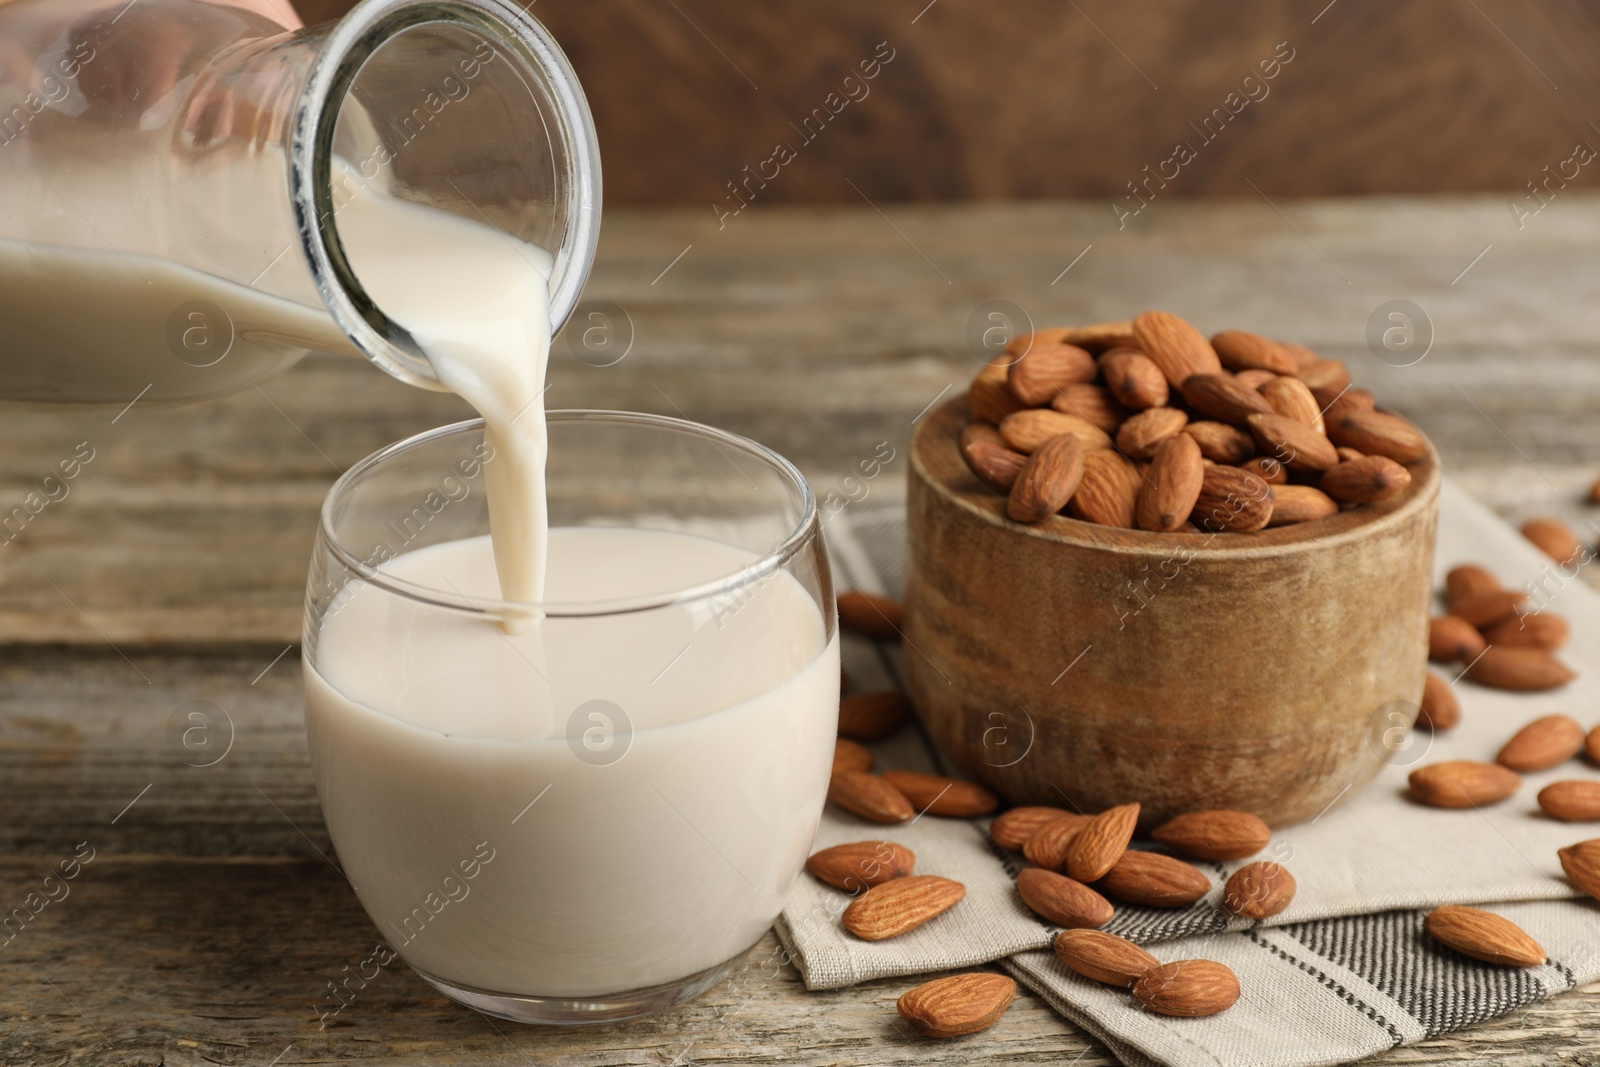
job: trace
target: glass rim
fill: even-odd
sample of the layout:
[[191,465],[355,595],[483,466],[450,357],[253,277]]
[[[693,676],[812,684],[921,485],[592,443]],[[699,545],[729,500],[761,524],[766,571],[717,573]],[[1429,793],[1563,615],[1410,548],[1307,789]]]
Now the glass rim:
[[334,129],[348,92],[367,60],[397,35],[425,24],[452,24],[503,40],[530,69],[543,73],[549,95],[530,85],[529,90],[547,100],[559,125],[551,136],[565,135],[569,180],[564,233],[558,247],[549,250],[555,263],[550,296],[551,335],[555,335],[574,311],[593,264],[598,240],[602,198],[599,147],[592,116],[571,63],[544,26],[515,0],[363,0],[335,24],[320,49],[294,114],[290,150],[287,154],[288,181],[298,243],[318,293],[336,323],[360,353],[390,375],[410,385],[440,391],[446,389],[408,331],[372,302],[349,264],[334,221],[331,179]]
[[332,556],[360,580],[399,596],[432,606],[485,617],[526,618],[529,614],[553,618],[597,618],[659,609],[728,595],[765,579],[802,551],[812,538],[821,535],[816,497],[807,479],[790,460],[754,439],[690,420],[656,414],[598,409],[559,409],[545,412],[547,423],[601,422],[638,425],[687,434],[736,449],[765,463],[796,493],[801,505],[800,515],[784,538],[757,558],[724,577],[667,592],[594,601],[544,601],[536,603],[509,601],[496,597],[470,597],[395,577],[364,561],[343,544],[334,531],[333,507],[376,468],[420,447],[451,436],[482,430],[486,421],[478,417],[424,431],[375,451],[350,467],[330,487],[319,511],[318,538]]

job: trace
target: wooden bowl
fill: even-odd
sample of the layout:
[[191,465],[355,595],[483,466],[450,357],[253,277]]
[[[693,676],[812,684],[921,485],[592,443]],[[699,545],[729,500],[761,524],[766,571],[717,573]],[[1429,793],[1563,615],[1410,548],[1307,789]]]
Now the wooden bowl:
[[1310,523],[1247,534],[1160,534],[1098,526],[1061,516],[1027,527],[1005,517],[1006,499],[976,479],[958,450],[966,399],[956,398],[922,419],[913,436],[909,479],[905,667],[911,695],[936,744],[969,774],[1017,804],[1049,804],[1091,812],[1138,800],[1145,827],[1184,811],[1219,808],[1251,811],[1275,826],[1310,820],[1371,779],[1384,763],[1386,732],[1413,720],[1424,681],[1440,477],[1437,453],[1410,467],[1413,482],[1398,497]]

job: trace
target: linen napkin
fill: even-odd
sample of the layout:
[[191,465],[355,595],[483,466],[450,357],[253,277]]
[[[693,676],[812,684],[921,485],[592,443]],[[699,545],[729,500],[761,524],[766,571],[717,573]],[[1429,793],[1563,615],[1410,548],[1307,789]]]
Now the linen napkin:
[[[1299,883],[1295,900],[1285,912],[1259,924],[1237,919],[1220,907],[1221,885],[1242,862],[1197,864],[1214,881],[1210,895],[1188,909],[1164,910],[1119,905],[1109,930],[1141,943],[1162,961],[1204,957],[1232,966],[1243,988],[1239,1003],[1218,1017],[1174,1020],[1145,1012],[1127,993],[1086,980],[1062,966],[1048,948],[1056,930],[1020,902],[1011,881],[1025,861],[990,844],[983,820],[922,819],[889,828],[828,807],[814,847],[870,838],[901,842],[917,854],[917,871],[959,879],[969,891],[959,906],[909,934],[884,942],[863,942],[844,932],[837,919],[850,898],[808,877],[795,889],[776,927],[810,989],[831,989],[885,976],[908,976],[996,961],[1129,1064],[1306,1065],[1339,1063],[1480,1022],[1600,977],[1600,906],[1572,888],[1562,874],[1555,849],[1600,833],[1600,827],[1561,823],[1542,815],[1533,798],[1551,780],[1600,777],[1591,766],[1576,761],[1527,777],[1520,793],[1500,805],[1458,812],[1422,807],[1406,797],[1406,775],[1417,766],[1445,759],[1491,760],[1507,738],[1534,717],[1564,711],[1586,722],[1600,695],[1600,596],[1538,552],[1515,531],[1447,480],[1442,491],[1436,578],[1460,562],[1484,563],[1510,588],[1535,583],[1537,599],[1572,622],[1573,639],[1560,656],[1580,673],[1576,681],[1553,693],[1517,694],[1455,682],[1464,722],[1448,733],[1414,732],[1374,781],[1306,824],[1277,831],[1261,857],[1284,863]],[[904,585],[904,518],[901,506],[881,503],[842,511],[826,528],[838,585],[899,595]],[[1421,927],[1426,910],[1446,902],[1485,905],[1527,929],[1550,955],[1541,968],[1515,969],[1480,964],[1433,943]],[[854,640],[845,654],[853,680],[867,687],[900,683],[898,650]],[[919,729],[912,728],[874,747],[880,768],[946,769]],[[1440,667],[1452,679],[1460,668]]]

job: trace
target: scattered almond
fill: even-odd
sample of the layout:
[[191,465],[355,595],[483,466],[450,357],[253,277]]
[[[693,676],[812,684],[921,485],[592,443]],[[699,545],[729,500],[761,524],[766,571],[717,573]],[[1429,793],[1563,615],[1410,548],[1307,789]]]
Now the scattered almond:
[[1600,725],[1589,731],[1585,743],[1585,753],[1591,762],[1600,763]]
[[1159,961],[1148,952],[1123,937],[1093,929],[1068,929],[1058,933],[1052,944],[1055,954],[1064,966],[1092,980],[1126,989],[1147,971],[1159,965]]
[[879,740],[900,728],[908,716],[911,707],[908,698],[897,690],[882,690],[840,698],[838,735],[851,740],[868,743]]
[[1297,888],[1295,879],[1285,867],[1274,861],[1256,861],[1237,870],[1229,878],[1224,888],[1223,901],[1228,910],[1243,918],[1259,921],[1279,914],[1292,902]]
[[885,841],[861,841],[822,849],[808,858],[806,865],[807,872],[831,886],[852,893],[895,879],[912,875],[915,862],[914,852],[900,845]]
[[1147,971],[1136,980],[1131,991],[1146,1009],[1161,1015],[1190,1018],[1215,1015],[1232,1006],[1239,998],[1240,988],[1236,977],[1230,968],[1217,962],[1206,960],[1184,960],[1158,966]]
[[910,821],[916,813],[907,798],[881,777],[861,772],[844,772],[830,776],[827,798],[840,807],[873,822],[888,824]]
[[1435,939],[1462,954],[1484,962],[1505,966],[1527,967],[1541,965],[1547,958],[1543,948],[1517,925],[1501,916],[1480,909],[1456,905],[1447,905],[1433,910],[1425,918],[1424,927]]
[[1565,780],[1550,784],[1539,792],[1537,799],[1540,808],[1553,818],[1564,821],[1600,821],[1600,782],[1592,781]]
[[1535,648],[1548,652],[1554,652],[1565,646],[1570,638],[1570,628],[1565,618],[1551,611],[1541,611],[1536,613],[1530,612],[1503,621],[1490,627],[1483,635],[1486,641],[1499,647],[1522,648]]
[[1084,450],[1077,436],[1064,434],[1045,443],[1026,458],[1009,492],[1006,514],[1014,521],[1025,523],[1037,522],[1062,510],[1078,489],[1084,471]]
[[898,936],[918,927],[947,911],[965,897],[966,889],[960,882],[933,875],[912,875],[894,879],[869,888],[846,908],[840,919],[845,930],[864,940],[875,941]]
[[1452,729],[1460,723],[1461,713],[1459,702],[1449,682],[1434,672],[1428,671],[1425,676],[1424,688],[1416,724],[1436,731]]
[[1581,842],[1558,850],[1558,857],[1565,873],[1574,886],[1591,897],[1600,899],[1600,838]]
[[1484,593],[1490,593],[1501,589],[1500,584],[1493,574],[1483,567],[1472,564],[1464,564],[1452,568],[1446,575],[1447,600],[1452,606],[1464,599],[1469,599]]
[[1535,518],[1524,523],[1520,529],[1523,536],[1556,562],[1565,564],[1577,557],[1582,557],[1585,550],[1579,539],[1567,525],[1557,520],[1548,518]]
[[1243,812],[1224,810],[1209,810],[1178,815],[1164,823],[1151,833],[1152,839],[1190,858],[1217,861],[1240,859],[1254,854],[1270,843],[1271,831],[1267,824],[1257,816]]
[[993,1025],[1006,1011],[1016,995],[1015,980],[1003,975],[983,972],[955,975],[926,982],[903,994],[897,1001],[897,1013],[922,1034],[935,1038],[955,1037],[979,1032]]
[[1209,878],[1193,865],[1176,858],[1157,853],[1128,849],[1097,883],[1097,888],[1114,897],[1136,905],[1167,908],[1188,906],[1206,895],[1212,887]]
[[898,640],[903,623],[903,609],[900,603],[888,597],[850,589],[837,595],[837,608],[841,625],[852,631],[877,640]]
[[1062,809],[1046,806],[1024,806],[1011,809],[997,816],[991,823],[989,829],[990,838],[1000,847],[1013,851],[1020,852],[1029,838],[1043,826],[1057,819],[1072,814]]
[[1484,806],[1502,801],[1517,791],[1523,782],[1519,774],[1497,764],[1455,760],[1428,765],[1411,772],[1408,779],[1411,792],[1416,799],[1431,806],[1445,808],[1463,808]]
[[1497,688],[1518,691],[1540,691],[1558,688],[1566,684],[1576,677],[1575,673],[1548,653],[1534,648],[1505,648],[1490,646],[1483,652],[1467,671],[1467,677],[1477,683]]
[[1469,662],[1484,650],[1485,638],[1474,626],[1458,616],[1451,614],[1431,618],[1429,633],[1429,658],[1435,662],[1448,663],[1458,661]]
[[1527,594],[1517,590],[1497,588],[1453,596],[1450,600],[1451,613],[1475,627],[1486,629],[1516,618],[1519,605],[1527,600]]
[[873,756],[867,748],[859,743],[845,738],[837,738],[831,773],[836,774],[843,772],[869,772],[873,765]]
[[1117,806],[1095,815],[1076,837],[1068,849],[1065,866],[1067,873],[1080,882],[1088,883],[1096,881],[1107,873],[1125,851],[1135,828],[1140,808],[1138,802]]
[[1039,827],[1024,843],[1022,850],[1029,862],[1045,869],[1058,872],[1064,869],[1068,851],[1073,841],[1090,820],[1088,816],[1075,813],[1062,812],[1059,816]]
[[931,815],[964,818],[978,817],[993,812],[999,805],[998,799],[991,791],[976,783],[930,774],[898,770],[884,771],[881,776],[902,792],[917,810]]
[[1036,867],[1024,868],[1016,877],[1016,886],[1020,896],[1029,909],[1053,924],[1071,928],[1097,928],[1110,921],[1114,912],[1112,905],[1101,895],[1084,884],[1061,874]]
[[1577,721],[1566,715],[1557,714],[1542,717],[1531,722],[1518,731],[1501,749],[1496,758],[1498,763],[1515,771],[1526,773],[1549,769],[1576,756],[1584,747],[1585,731]]

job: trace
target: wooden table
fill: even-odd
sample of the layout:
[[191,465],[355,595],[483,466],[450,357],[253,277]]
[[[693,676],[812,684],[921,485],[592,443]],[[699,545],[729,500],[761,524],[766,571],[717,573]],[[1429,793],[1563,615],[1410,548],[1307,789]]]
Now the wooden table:
[[[911,982],[889,980],[829,994],[806,994],[769,936],[730,981],[689,1006],[622,1027],[555,1033],[518,1029],[453,1006],[400,966],[385,971],[323,1030],[317,1022],[328,984],[370,952],[378,935],[336,871],[312,786],[302,731],[297,656],[301,594],[318,503],[337,472],[384,443],[466,414],[455,399],[401,387],[361,363],[324,357],[213,405],[167,411],[13,412],[0,421],[0,503],[8,511],[82,441],[95,450],[65,498],[46,506],[0,554],[0,911],[18,907],[84,841],[95,856],[69,889],[0,946],[0,1062],[38,1064],[289,1064],[351,1060],[413,1064],[966,1063],[985,1056],[1008,1062],[1110,1064],[1106,1051],[1027,994],[985,1035],[947,1044],[910,1040],[893,1025],[893,1001]],[[793,457],[824,492],[886,438],[902,450],[914,417],[973,373],[968,320],[984,301],[1012,300],[1041,324],[1105,319],[1163,305],[1209,330],[1235,324],[1302,341],[1350,362],[1355,374],[1433,435],[1451,473],[1509,517],[1546,513],[1587,521],[1586,489],[1600,463],[1600,277],[1593,269],[1600,201],[1567,192],[1521,232],[1499,199],[1155,205],[1123,232],[1104,203],[747,212],[719,231],[708,212],[609,215],[589,296],[625,308],[636,337],[621,363],[591,367],[558,341],[549,403],[679,413],[757,437]],[[1394,1063],[1538,1062],[1600,1056],[1595,985],[1484,1027],[1379,1057]],[[1369,315],[1390,298],[1425,307],[1437,333],[1428,357],[1408,368],[1380,363],[1365,342]],[[168,734],[194,707],[213,707],[218,763],[190,767]],[[873,483],[883,500],[899,491],[898,476]]]

